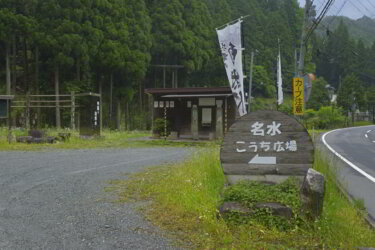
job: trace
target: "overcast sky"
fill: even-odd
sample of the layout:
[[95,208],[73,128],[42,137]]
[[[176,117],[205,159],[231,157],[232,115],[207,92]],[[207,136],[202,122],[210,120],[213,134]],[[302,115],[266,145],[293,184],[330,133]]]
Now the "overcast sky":
[[[357,19],[365,15],[372,18],[375,18],[375,0],[335,0],[333,5],[329,10],[327,15],[337,15],[337,14],[345,2],[346,3],[338,15],[348,16],[353,19]],[[314,5],[316,5],[317,13],[321,13],[323,7],[329,0],[314,0]],[[305,0],[299,0],[301,6],[305,6]]]

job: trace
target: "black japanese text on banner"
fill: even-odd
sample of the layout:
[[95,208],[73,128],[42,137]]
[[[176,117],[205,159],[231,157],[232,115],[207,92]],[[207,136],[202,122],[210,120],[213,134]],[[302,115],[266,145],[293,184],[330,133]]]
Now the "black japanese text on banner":
[[242,21],[241,20],[220,30],[217,30],[218,37],[223,58],[230,86],[235,99],[240,116],[247,114],[245,103],[244,95],[243,78],[244,80],[242,61],[242,54],[241,31],[241,25]]

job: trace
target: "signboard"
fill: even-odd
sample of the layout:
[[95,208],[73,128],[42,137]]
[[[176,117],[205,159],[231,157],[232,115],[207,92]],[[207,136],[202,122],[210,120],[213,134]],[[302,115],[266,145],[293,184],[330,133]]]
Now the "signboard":
[[7,118],[8,116],[8,100],[4,100],[0,99],[0,118]]
[[305,176],[308,169],[312,167],[313,161],[313,144],[306,129],[296,119],[278,111],[257,111],[249,114],[241,118],[234,123],[225,137],[221,150],[220,158],[224,172],[227,176],[230,183],[233,183],[240,179],[267,180],[267,177],[275,176],[284,178],[273,178],[276,179],[285,179],[289,176]]
[[82,95],[78,97],[79,104],[80,108],[80,128],[79,128],[81,136],[100,136],[101,131],[100,116],[100,95],[87,94],[89,95]]
[[303,115],[304,113],[304,79],[302,78],[293,78],[293,114],[296,115]]

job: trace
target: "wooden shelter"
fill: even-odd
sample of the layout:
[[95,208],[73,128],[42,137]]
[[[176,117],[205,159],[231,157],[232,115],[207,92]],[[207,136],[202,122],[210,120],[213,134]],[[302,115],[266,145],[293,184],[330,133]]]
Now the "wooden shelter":
[[[152,106],[152,115],[153,125],[155,120],[159,118],[168,120],[169,128],[172,137],[184,139],[210,139],[221,138],[228,129],[234,122],[236,118],[237,109],[230,87],[215,87],[213,88],[162,88],[146,89],[144,92],[150,96]],[[153,126],[153,133],[157,134],[155,126]]]

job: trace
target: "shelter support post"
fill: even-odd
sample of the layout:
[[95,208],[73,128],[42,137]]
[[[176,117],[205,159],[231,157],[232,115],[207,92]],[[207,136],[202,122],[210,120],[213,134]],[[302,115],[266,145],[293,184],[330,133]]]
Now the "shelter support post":
[[199,139],[198,126],[198,110],[197,105],[193,105],[192,107],[191,120],[191,129],[192,139],[197,140]]
[[218,104],[216,108],[216,138],[222,138],[223,136],[223,113],[222,104]]

